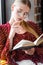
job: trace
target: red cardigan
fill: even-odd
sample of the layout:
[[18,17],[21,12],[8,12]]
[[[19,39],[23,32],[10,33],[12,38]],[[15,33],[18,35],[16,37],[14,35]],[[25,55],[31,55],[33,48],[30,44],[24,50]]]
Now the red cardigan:
[[[24,53],[24,51],[20,50],[13,51],[11,52],[9,51],[10,41],[8,38],[9,32],[10,32],[10,28],[11,28],[9,23],[5,23],[7,24],[0,25],[0,59],[2,55],[3,58],[7,57],[6,58],[6,59],[10,65],[17,65],[16,62],[17,61],[19,61],[29,59],[36,63],[37,65],[37,62],[43,62],[43,48],[36,48],[36,50],[34,54],[34,55],[31,56]],[[36,38],[34,35],[28,32],[27,32],[23,34],[18,34],[16,33],[14,38],[13,41],[13,46],[19,42],[20,40],[24,39],[32,41],[34,41]],[[40,36],[42,33],[42,32],[38,25],[39,24],[37,24],[33,22],[29,21],[27,22]],[[13,48],[13,47],[12,46],[12,48]]]

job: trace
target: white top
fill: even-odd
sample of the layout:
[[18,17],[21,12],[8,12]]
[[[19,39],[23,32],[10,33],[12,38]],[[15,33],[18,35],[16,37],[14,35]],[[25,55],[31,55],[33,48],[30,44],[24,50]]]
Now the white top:
[[[35,63],[30,60],[23,60],[19,62],[15,62],[19,65],[36,65]],[[42,65],[43,65],[43,63],[37,63],[37,65]]]

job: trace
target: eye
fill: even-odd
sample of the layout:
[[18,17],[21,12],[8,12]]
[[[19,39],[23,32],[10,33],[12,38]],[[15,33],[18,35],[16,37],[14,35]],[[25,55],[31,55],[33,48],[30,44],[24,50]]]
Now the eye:
[[25,15],[28,15],[28,12],[26,12]]
[[20,9],[16,12],[21,13],[22,13],[22,11],[24,10]]
[[21,13],[22,13],[22,9],[21,9],[16,12]]
[[30,13],[26,12],[25,11],[24,16],[29,16],[29,14]]
[[21,13],[21,11],[16,11],[19,13]]

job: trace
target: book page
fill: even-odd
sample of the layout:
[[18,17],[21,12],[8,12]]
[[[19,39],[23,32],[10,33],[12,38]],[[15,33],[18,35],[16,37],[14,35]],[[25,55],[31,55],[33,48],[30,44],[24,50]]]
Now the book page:
[[41,34],[34,42],[27,40],[22,39],[21,41],[16,44],[13,48],[13,50],[19,49],[23,49],[21,48],[26,49],[27,47],[27,49],[40,45],[43,41],[43,34]]
[[16,44],[13,48],[13,50],[17,49],[21,47],[24,48],[22,47],[27,47],[34,46],[34,43],[32,41],[26,40],[21,40],[20,42]]
[[42,38],[38,40],[36,44],[36,46],[37,46],[43,43],[43,38]]
[[43,34],[41,34],[34,42],[35,45],[37,46],[43,42]]

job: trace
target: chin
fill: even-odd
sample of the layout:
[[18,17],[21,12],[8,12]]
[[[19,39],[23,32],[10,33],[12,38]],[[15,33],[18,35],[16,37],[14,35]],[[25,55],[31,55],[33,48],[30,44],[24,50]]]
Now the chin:
[[18,18],[17,21],[21,21],[23,20]]

